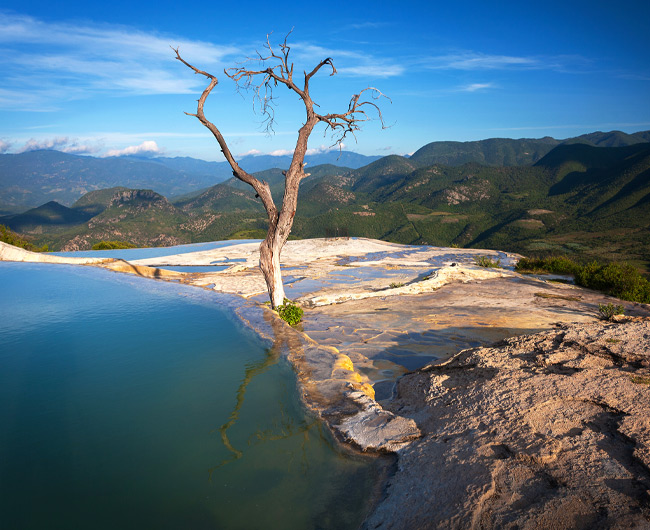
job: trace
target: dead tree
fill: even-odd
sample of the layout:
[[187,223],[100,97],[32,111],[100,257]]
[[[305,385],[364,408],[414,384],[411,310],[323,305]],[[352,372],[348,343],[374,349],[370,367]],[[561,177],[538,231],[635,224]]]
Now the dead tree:
[[323,68],[331,69],[331,76],[337,73],[331,58],[324,59],[308,72],[303,72],[304,80],[301,87],[294,78],[294,64],[289,61],[290,48],[287,44],[287,35],[277,51],[272,47],[268,34],[263,54],[257,52],[257,57],[248,59],[246,63],[249,67],[236,67],[224,70],[224,74],[235,82],[238,88],[252,91],[254,99],[258,103],[268,131],[273,131],[273,89],[282,85],[297,94],[304,105],[307,119],[299,130],[295,148],[289,169],[283,172],[285,179],[284,196],[280,210],[276,207],[268,183],[258,179],[241,168],[233,156],[221,132],[204,114],[204,102],[218,82],[216,77],[188,63],[180,56],[178,48],[174,49],[177,59],[198,74],[206,77],[210,81],[198,101],[197,113],[185,113],[197,118],[215,137],[236,178],[252,186],[266,210],[269,225],[266,237],[260,246],[260,268],[264,276],[273,308],[283,304],[285,296],[280,267],[281,251],[289,236],[296,211],[300,181],[306,177],[304,160],[308,146],[308,139],[315,126],[322,123],[326,127],[325,132],[331,134],[335,145],[340,146],[348,134],[353,134],[360,129],[360,123],[371,119],[369,112],[376,113],[383,128],[384,124],[380,109],[375,101],[384,96],[379,90],[369,87],[352,96],[347,109],[341,113],[319,114],[314,109],[318,106],[312,99],[309,91],[311,79]]

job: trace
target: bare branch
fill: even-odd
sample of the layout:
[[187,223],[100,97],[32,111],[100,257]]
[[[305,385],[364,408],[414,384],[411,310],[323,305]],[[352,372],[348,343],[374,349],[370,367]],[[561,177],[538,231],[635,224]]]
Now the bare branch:
[[217,78],[211,74],[197,68],[186,61],[180,56],[179,49],[172,48],[176,54],[176,59],[183,63],[197,74],[203,75],[211,81],[202,93],[198,101],[196,114],[186,113],[185,114],[195,117],[207,128],[211,131],[221,148],[222,153],[230,165],[233,171],[233,175],[240,180],[249,184],[255,189],[256,193],[261,199],[270,218],[277,217],[277,210],[272,197],[268,183],[259,180],[242,169],[235,160],[223,136],[218,128],[204,116],[204,106],[206,99],[218,82]]
[[303,70],[304,80],[302,87],[297,84],[294,78],[294,65],[290,59],[291,48],[287,43],[290,31],[275,49],[271,43],[271,34],[267,35],[263,53],[256,51],[256,56],[235,67],[224,70],[224,74],[235,82],[238,90],[247,90],[253,93],[254,108],[258,105],[266,123],[267,131],[273,131],[275,97],[273,90],[280,86],[284,86],[299,96],[305,106],[306,118],[299,130],[290,166],[284,173],[285,183],[282,206],[280,210],[275,207],[268,184],[257,179],[240,168],[229,149],[219,129],[205,117],[203,108],[207,97],[218,83],[216,77],[195,67],[182,59],[176,48],[176,58],[196,73],[204,76],[210,81],[198,100],[197,113],[188,115],[195,117],[213,133],[233,171],[234,176],[252,186],[264,204],[269,218],[269,226],[266,237],[260,246],[260,265],[266,281],[273,308],[283,303],[284,297],[279,258],[280,253],[290,234],[296,212],[300,181],[309,175],[305,170],[305,160],[309,138],[315,126],[321,123],[325,123],[325,134],[331,134],[340,150],[347,134],[354,136],[362,123],[378,117],[382,128],[386,128],[378,100],[385,98],[391,100],[375,87],[369,87],[352,96],[345,112],[338,113],[318,114],[314,110],[316,106],[309,92],[310,81],[324,68],[331,68],[330,77],[338,73],[331,57],[322,60],[310,71]]
[[[370,116],[368,111],[375,113],[381,124],[383,129],[387,128],[379,105],[372,100],[379,100],[385,98],[392,103],[392,100],[375,87],[367,87],[358,93],[353,95],[349,103],[347,112],[343,113],[333,113],[324,115],[316,114],[317,119],[326,125],[325,134],[330,133],[335,140],[332,145],[340,145],[349,133],[356,138],[355,132],[360,130],[360,123],[374,119]],[[367,94],[370,99],[365,98]]]

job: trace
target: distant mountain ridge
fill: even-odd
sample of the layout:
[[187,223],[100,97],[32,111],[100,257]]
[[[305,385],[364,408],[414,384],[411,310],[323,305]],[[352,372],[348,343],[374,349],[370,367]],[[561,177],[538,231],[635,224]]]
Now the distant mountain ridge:
[[577,143],[600,147],[618,147],[640,143],[650,142],[650,131],[643,131],[631,134],[624,133],[620,131],[595,132],[563,140],[559,140],[549,137],[538,139],[521,139],[493,138],[479,141],[461,142],[432,142],[422,147],[409,158],[421,166],[425,166],[437,164],[453,166],[458,166],[466,163],[475,162],[489,166],[509,166],[530,165],[534,164],[557,146],[563,144],[572,144]]
[[[647,133],[631,135],[616,132],[587,135],[586,141],[563,141],[531,165],[493,166],[472,161],[462,165],[424,164],[425,156],[385,156],[358,169],[327,164],[308,167],[311,175],[303,181],[292,233],[298,237],[363,236],[410,244],[494,248],[519,252],[571,252],[646,263],[650,271],[650,142],[638,143]],[[0,222],[20,232],[39,246],[47,243],[51,249],[85,249],[102,239],[126,240],[138,245],[160,245],[237,238],[264,238],[267,216],[252,188],[233,178],[172,201],[150,189],[133,189],[122,186],[90,191],[69,207],[50,201],[24,213],[0,217]],[[484,154],[510,155],[518,149],[531,155],[531,141],[492,141],[467,143]],[[255,176],[268,182],[275,199],[281,201],[284,178],[280,167],[257,172]],[[624,144],[616,147],[600,147],[605,144]]]
[[[174,197],[207,188],[232,177],[232,170],[227,162],[209,162],[188,157],[166,158],[147,158],[130,156],[101,158],[74,155],[51,150],[42,150],[15,154],[0,154],[0,212],[15,212],[38,206],[52,200],[69,206],[87,192],[120,186],[137,189],[152,189],[167,197]],[[306,161],[310,166],[324,163],[354,168],[362,166],[380,157],[370,157],[346,151],[330,151],[307,156]],[[290,156],[251,156],[240,158],[240,165],[251,173],[276,167],[287,168],[290,162]]]
[[[69,206],[87,192],[121,186],[134,189],[151,189],[169,198],[195,193],[232,178],[232,171],[227,162],[211,162],[185,157],[142,158],[133,156],[100,158],[67,154],[56,151],[34,151],[18,154],[0,154],[0,213],[16,213],[53,201]],[[420,148],[410,157],[400,157],[403,175],[409,168],[425,167],[437,164],[451,166],[474,162],[489,166],[533,165],[558,145],[576,143],[598,146],[621,146],[650,141],[650,130],[629,134],[618,131],[596,132],[560,141],[549,137],[538,139],[503,139],[495,138],[471,142],[432,142]],[[325,165],[343,167],[353,170],[375,171],[382,167],[384,171],[393,171],[396,154],[386,157],[366,156],[351,152],[333,150],[306,156],[308,170]],[[243,168],[252,173],[273,169],[286,169],[290,162],[290,156],[250,155],[239,158]]]
[[[568,252],[645,263],[650,271],[650,142],[616,147],[597,147],[583,143],[562,143],[531,166],[492,167],[473,162],[458,166],[435,165],[421,167],[409,158],[392,155],[357,169],[325,165],[311,167],[312,174],[303,183],[292,233],[298,237],[363,236],[409,244],[493,248],[518,252]],[[88,192],[70,208],[51,202],[20,215],[0,217],[0,222],[22,232],[40,246],[47,243],[51,249],[84,249],[103,239],[127,240],[138,245],[162,245],[224,239],[265,237],[266,214],[253,190],[233,178],[194,195],[172,202],[152,190],[133,190],[122,187]],[[255,174],[268,182],[275,197],[280,199],[284,177],[280,169],[271,169]]]

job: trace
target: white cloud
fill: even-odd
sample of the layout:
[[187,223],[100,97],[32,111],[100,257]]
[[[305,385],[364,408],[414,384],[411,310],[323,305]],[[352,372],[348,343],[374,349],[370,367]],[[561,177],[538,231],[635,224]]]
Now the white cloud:
[[493,88],[496,86],[492,83],[475,83],[466,85],[459,88],[460,91],[465,92],[474,92],[491,88]]
[[[393,77],[402,75],[406,69],[403,64],[390,61],[385,58],[350,50],[325,48],[321,46],[300,42],[292,45],[292,52],[295,52],[295,58],[307,69],[313,68],[322,60],[328,57],[332,57],[338,74],[350,76],[379,77],[384,78]],[[322,71],[329,74],[331,70],[330,66],[325,66]]]
[[0,140],[0,154],[4,154],[5,153],[11,149],[12,144],[11,142],[7,142],[1,139]]
[[100,151],[100,146],[96,145],[94,146],[80,143],[78,139],[71,139],[65,136],[46,138],[37,140],[33,138],[29,139],[24,145],[17,150],[18,153],[21,153],[38,150],[55,150],[72,154],[91,154]]
[[306,155],[312,155],[321,154],[332,151],[345,150],[347,146],[343,143],[339,144],[333,145],[328,146],[322,145],[316,148],[311,148],[307,150]]
[[[278,149],[265,153],[256,149],[252,149],[246,152],[238,154],[239,157],[250,156],[268,155],[269,156],[291,156],[294,154],[294,150],[290,149]],[[331,146],[321,145],[317,147],[307,149],[306,153],[307,157],[332,151],[339,151],[339,145],[338,144]],[[343,150],[347,148],[346,144],[342,143],[340,148]]]
[[494,55],[472,52],[463,52],[463,53],[444,55],[432,57],[428,58],[425,67],[432,69],[484,70],[500,69],[518,67],[529,67],[527,68],[541,67],[542,65],[539,59],[528,57],[522,57],[502,55]]
[[241,153],[238,154],[239,157],[250,156],[255,156],[264,154],[259,150],[255,149],[254,149],[249,150],[249,151]]
[[175,59],[169,45],[178,46],[183,57],[190,61],[200,61],[202,67],[220,72],[224,59],[234,54],[239,56],[243,53],[234,46],[219,46],[209,43],[142,31],[129,27],[112,25],[57,23],[46,22],[29,16],[0,13],[0,65],[2,89],[0,93],[0,107],[15,110],[56,110],[57,102],[87,97],[98,92],[112,95],[131,94],[168,94],[191,93],[202,87],[202,79],[193,75]]
[[426,69],[441,70],[456,70],[473,71],[496,70],[553,70],[568,73],[584,72],[592,63],[590,59],[577,55],[567,55],[547,56],[543,55],[525,56],[490,54],[471,51],[461,51],[461,52],[416,59],[413,64]]
[[109,157],[113,157],[129,155],[151,156],[163,153],[155,141],[143,141],[140,145],[130,146],[123,149],[116,149],[110,150],[103,156]]
[[101,150],[101,146],[94,146],[83,144],[74,143],[67,146],[62,149],[62,151],[67,153],[74,154],[95,154]]
[[406,66],[394,64],[372,64],[368,65],[359,65],[347,67],[341,67],[337,72],[343,75],[365,77],[384,78],[400,76],[406,71]]
[[268,153],[270,156],[289,156],[293,155],[294,150],[279,149],[275,150]]

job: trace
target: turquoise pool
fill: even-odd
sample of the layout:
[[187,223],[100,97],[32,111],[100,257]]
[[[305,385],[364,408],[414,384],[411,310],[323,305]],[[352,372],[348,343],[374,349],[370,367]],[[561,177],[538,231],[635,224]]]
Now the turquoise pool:
[[154,281],[83,266],[0,263],[0,528],[60,528],[126,529],[355,528],[361,523],[377,480],[379,462],[341,452],[319,422],[305,413],[300,403],[293,372],[288,362],[236,319],[231,308],[240,301],[190,286]]

